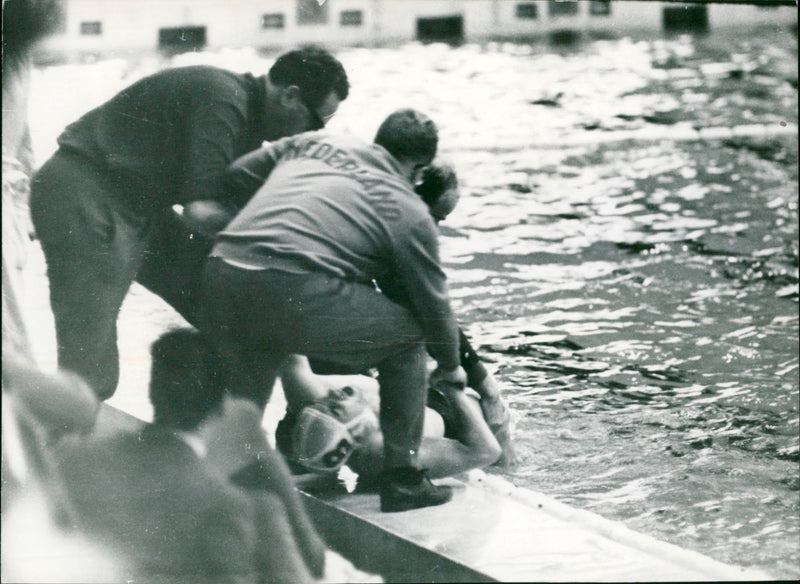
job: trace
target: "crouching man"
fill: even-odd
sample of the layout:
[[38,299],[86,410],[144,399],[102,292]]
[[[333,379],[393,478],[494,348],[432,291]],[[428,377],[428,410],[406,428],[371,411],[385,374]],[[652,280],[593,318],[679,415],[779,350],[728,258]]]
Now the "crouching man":
[[[283,139],[243,157],[232,167],[232,184],[246,192],[257,192],[239,214],[218,236],[204,273],[203,326],[222,358],[230,391],[265,407],[281,362],[293,352],[358,370],[377,368],[380,398],[379,418],[383,439],[383,471],[380,478],[381,510],[391,512],[443,504],[453,496],[449,487],[433,485],[418,463],[427,393],[426,346],[438,364],[435,378],[456,388],[464,388],[467,376],[460,364],[458,328],[451,309],[445,275],[440,264],[437,228],[428,208],[412,188],[420,173],[435,157],[438,140],[435,124],[421,113],[408,109],[394,112],[381,124],[372,145],[353,137],[316,132]],[[392,299],[373,285],[392,290]]]

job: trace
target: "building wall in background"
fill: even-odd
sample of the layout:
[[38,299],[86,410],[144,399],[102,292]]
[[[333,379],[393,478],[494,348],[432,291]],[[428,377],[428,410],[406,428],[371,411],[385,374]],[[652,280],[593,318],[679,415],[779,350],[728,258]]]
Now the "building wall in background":
[[154,49],[160,47],[178,50],[251,46],[260,48],[293,46],[303,43],[316,43],[331,46],[371,45],[419,40],[435,40],[472,42],[493,38],[522,39],[565,32],[621,35],[638,31],[661,33],[668,22],[696,23],[705,20],[707,30],[756,25],[797,26],[797,12],[794,6],[773,6],[679,3],[653,1],[453,0],[327,0],[320,5],[317,0],[80,0],[64,0],[66,19],[61,33],[50,38],[42,47],[46,52],[83,53]]

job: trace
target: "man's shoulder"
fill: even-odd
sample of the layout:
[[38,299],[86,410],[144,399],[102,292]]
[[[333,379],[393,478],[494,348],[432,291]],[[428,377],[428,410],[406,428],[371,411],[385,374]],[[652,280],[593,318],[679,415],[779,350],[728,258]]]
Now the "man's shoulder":
[[[122,488],[143,488],[161,493],[160,497],[171,498],[177,495],[186,502],[202,503],[206,508],[227,507],[246,509],[247,501],[236,486],[213,465],[196,455],[189,445],[169,432],[158,428],[149,427],[142,431],[122,432],[108,437],[68,440],[58,447],[56,459],[64,480],[73,488],[77,485],[88,491],[103,491],[113,484],[118,485]],[[141,496],[145,497],[149,494],[142,491]]]
[[256,78],[247,73],[239,73],[219,67],[207,65],[190,65],[188,66],[176,67],[162,70],[140,80],[134,87],[138,85],[143,89],[148,86],[155,86],[172,87],[179,91],[201,91],[205,94],[219,90],[229,91],[232,89],[238,92],[255,86]]
[[190,77],[230,79],[243,79],[245,75],[218,66],[198,64],[200,65],[190,65],[167,68],[152,74],[144,79],[151,79],[185,77]]
[[190,447],[168,430],[153,425],[149,425],[140,430],[122,431],[103,436],[70,436],[63,440],[55,450],[57,460],[64,467],[118,467],[128,465],[134,460],[158,459],[171,460],[173,465],[196,458]]

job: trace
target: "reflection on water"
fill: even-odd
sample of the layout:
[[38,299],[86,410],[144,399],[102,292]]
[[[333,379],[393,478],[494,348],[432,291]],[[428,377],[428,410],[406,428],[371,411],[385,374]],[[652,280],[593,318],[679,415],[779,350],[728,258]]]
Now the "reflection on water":
[[[391,49],[352,49],[341,52],[354,89],[330,127],[370,138],[381,119],[395,107],[414,106],[430,113],[442,128],[442,146],[460,171],[464,188],[463,202],[443,226],[443,252],[459,317],[503,382],[516,416],[522,464],[509,475],[515,482],[626,523],[630,527],[737,564],[756,565],[784,578],[800,577],[798,375],[798,211],[796,135],[712,140],[588,143],[587,136],[640,128],[797,124],[797,37],[773,32],[739,37],[600,41],[553,54],[544,46],[504,44],[458,47],[409,45]],[[32,110],[35,146],[42,160],[65,124],[128,83],[165,65],[154,56],[46,69],[37,72]],[[172,64],[207,62],[243,70],[264,70],[273,57],[245,51],[176,56]],[[46,104],[53,94],[70,95],[58,111]]]

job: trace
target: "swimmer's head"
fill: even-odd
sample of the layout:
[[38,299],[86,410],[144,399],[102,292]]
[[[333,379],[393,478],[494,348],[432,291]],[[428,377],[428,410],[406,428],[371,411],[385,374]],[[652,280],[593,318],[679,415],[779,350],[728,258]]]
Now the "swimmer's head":
[[455,209],[460,197],[460,192],[456,173],[452,166],[446,163],[436,161],[422,171],[421,181],[415,187],[415,191],[428,206],[431,215],[437,224],[444,219]]
[[298,415],[291,433],[291,457],[303,467],[314,472],[335,473],[346,463],[354,451],[374,433],[380,429],[377,417],[358,390],[350,387],[330,391],[326,397],[302,409]]

